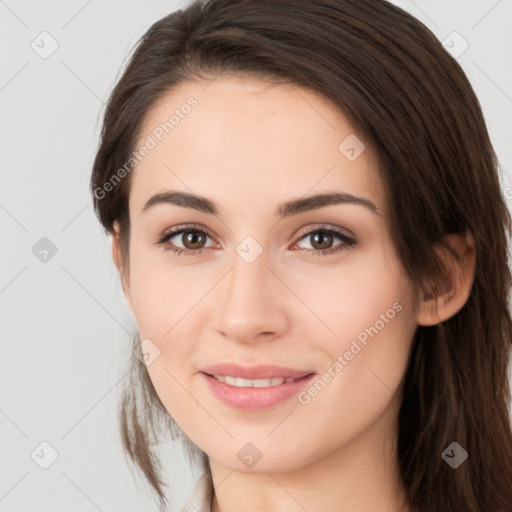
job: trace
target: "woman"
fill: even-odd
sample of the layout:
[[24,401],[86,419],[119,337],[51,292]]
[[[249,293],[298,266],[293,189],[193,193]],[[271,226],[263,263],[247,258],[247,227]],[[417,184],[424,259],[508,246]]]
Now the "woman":
[[426,27],[402,10],[382,0],[214,0],[197,2],[156,22],[143,37],[109,99],[90,184],[98,217],[113,241],[113,257],[138,328],[130,383],[126,388],[119,412],[126,454],[142,469],[163,508],[166,501],[155,444],[165,435],[183,435],[192,456],[198,455],[206,471],[182,510],[231,511],[434,511],[512,511],[512,435],[508,409],[510,394],[507,372],[512,336],[508,299],[511,277],[507,259],[511,219],[499,187],[498,166],[478,100],[460,66]]

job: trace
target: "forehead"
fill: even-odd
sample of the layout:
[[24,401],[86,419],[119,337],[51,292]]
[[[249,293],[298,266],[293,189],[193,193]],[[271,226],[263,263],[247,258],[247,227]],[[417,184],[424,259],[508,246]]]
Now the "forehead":
[[321,96],[307,89],[292,84],[276,85],[266,81],[236,75],[218,77],[209,81],[184,82],[160,98],[147,114],[137,147],[150,146],[132,172],[130,207],[140,211],[144,202],[153,194],[169,189],[192,192],[214,198],[220,203],[251,211],[268,206],[269,202],[281,203],[284,198],[300,197],[312,192],[339,191],[368,197],[379,206],[383,206],[379,176],[370,151],[338,108]]

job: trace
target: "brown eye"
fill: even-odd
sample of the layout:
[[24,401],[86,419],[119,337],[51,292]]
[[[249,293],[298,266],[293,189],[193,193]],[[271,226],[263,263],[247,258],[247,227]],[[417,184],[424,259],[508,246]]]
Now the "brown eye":
[[[310,248],[302,248],[307,254],[316,255],[330,255],[343,250],[353,247],[357,245],[357,241],[342,232],[330,227],[321,227],[310,231],[302,235],[299,240],[299,244],[303,241],[309,242]],[[342,243],[335,243],[335,240],[337,240]]]
[[313,234],[309,235],[312,242],[311,244],[315,249],[322,250],[328,249],[332,247],[333,240],[334,238],[332,234],[327,232],[322,231],[318,231]]
[[185,248],[193,250],[195,249],[199,249],[203,248],[204,244],[206,241],[206,237],[204,233],[200,231],[192,230],[182,231],[182,236],[181,240]]
[[162,235],[156,243],[164,246],[164,251],[171,251],[178,255],[193,255],[201,253],[206,248],[211,246],[206,245],[207,241],[212,238],[203,230],[191,226],[189,227],[185,226],[180,228],[174,229]]

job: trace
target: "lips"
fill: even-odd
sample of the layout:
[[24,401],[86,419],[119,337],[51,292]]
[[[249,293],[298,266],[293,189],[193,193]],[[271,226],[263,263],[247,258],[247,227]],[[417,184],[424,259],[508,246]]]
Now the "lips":
[[285,402],[301,391],[312,379],[315,373],[310,370],[302,370],[272,365],[242,366],[230,363],[225,363],[202,368],[200,372],[204,378],[208,388],[219,400],[232,407],[247,411],[259,411],[275,407]]
[[201,372],[214,377],[229,377],[239,379],[253,380],[272,379],[290,379],[297,380],[315,372],[312,370],[300,370],[281,366],[271,365],[242,366],[234,363],[224,363],[206,367],[200,370]]

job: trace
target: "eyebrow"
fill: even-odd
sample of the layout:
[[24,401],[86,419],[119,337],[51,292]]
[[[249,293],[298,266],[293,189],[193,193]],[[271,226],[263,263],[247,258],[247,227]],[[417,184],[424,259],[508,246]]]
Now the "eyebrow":
[[[341,192],[330,192],[291,200],[280,205],[276,210],[275,215],[283,218],[318,209],[331,205],[344,204],[352,204],[362,206],[368,209],[375,214],[380,214],[376,205],[368,199]],[[185,192],[169,191],[153,195],[144,205],[142,213],[157,205],[165,204],[174,205],[191,208],[204,213],[215,215],[219,215],[220,209],[214,202],[207,198],[198,195]]]

